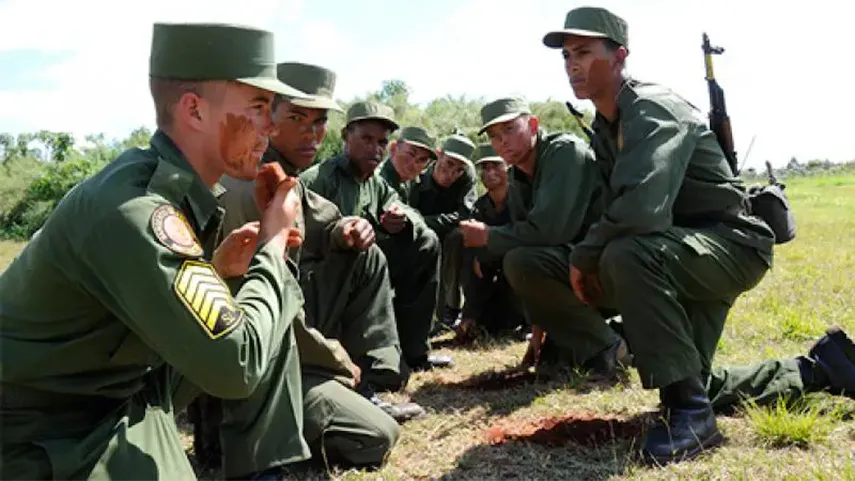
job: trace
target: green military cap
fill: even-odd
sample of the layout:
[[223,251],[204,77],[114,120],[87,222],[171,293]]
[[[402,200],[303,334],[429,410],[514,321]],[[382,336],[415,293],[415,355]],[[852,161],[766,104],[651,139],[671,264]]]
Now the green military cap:
[[400,127],[394,119],[394,112],[392,108],[382,103],[370,101],[364,101],[352,104],[348,110],[346,116],[346,125],[350,125],[351,123],[363,120],[377,120],[387,124],[392,131],[396,130]]
[[446,138],[441,148],[443,153],[444,154],[461,161],[469,165],[472,165],[471,157],[475,149],[475,145],[465,135],[455,134]]
[[305,93],[280,81],[277,77],[274,56],[274,38],[272,32],[238,25],[211,23],[185,23],[179,24],[155,23],[153,29],[149,72],[152,77],[193,81],[232,80],[293,98],[305,98]]
[[483,106],[480,112],[483,125],[478,132],[479,135],[485,132],[487,128],[492,125],[513,120],[522,115],[527,114],[531,114],[531,110],[525,101],[519,98],[508,97],[495,100]]
[[436,159],[437,157],[435,145],[437,140],[431,136],[425,129],[419,127],[409,126],[402,129],[399,136],[399,141],[402,141],[424,149],[430,152],[431,159]]
[[494,162],[505,163],[504,159],[497,154],[490,143],[483,143],[478,145],[475,157],[476,159],[475,163],[476,165],[480,164],[484,162]]
[[543,39],[543,43],[549,48],[562,48],[566,36],[571,35],[600,38],[608,38],[623,46],[628,48],[628,29],[626,21],[606,9],[597,7],[580,7],[567,12],[563,30],[548,32]]
[[341,112],[343,111],[333,98],[336,81],[336,74],[331,70],[315,65],[293,62],[277,64],[277,75],[279,80],[308,94],[309,98],[305,99],[294,99],[292,103],[301,107],[320,109],[331,109]]

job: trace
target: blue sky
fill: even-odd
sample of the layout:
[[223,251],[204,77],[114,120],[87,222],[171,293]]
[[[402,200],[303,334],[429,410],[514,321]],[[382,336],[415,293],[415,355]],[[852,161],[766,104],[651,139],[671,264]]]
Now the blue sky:
[[751,140],[755,139],[747,164],[758,168],[766,158],[780,166],[794,156],[802,160],[825,158],[836,161],[855,159],[851,141],[855,106],[849,83],[855,76],[849,46],[852,41],[847,1],[829,0],[784,3],[767,0],[668,0],[577,2],[546,0],[434,0],[430,1],[352,0],[149,0],[141,3],[98,0],[0,0],[0,131],[15,133],[42,129],[70,131],[79,137],[101,131],[111,138],[120,138],[139,125],[153,126],[153,110],[146,86],[152,21],[214,21],[240,23],[269,29],[276,34],[278,60],[306,61],[330,67],[339,74],[337,96],[346,99],[378,88],[384,79],[400,78],[412,86],[414,101],[423,102],[448,94],[488,98],[512,94],[532,99],[575,100],[564,75],[559,52],[541,46],[544,32],[561,27],[567,10],[584,4],[608,7],[629,21],[630,51],[628,72],[638,78],[666,84],[706,112],[708,103],[700,45],[702,31],[727,50],[715,58],[716,73],[726,93],[738,154],[743,158]]

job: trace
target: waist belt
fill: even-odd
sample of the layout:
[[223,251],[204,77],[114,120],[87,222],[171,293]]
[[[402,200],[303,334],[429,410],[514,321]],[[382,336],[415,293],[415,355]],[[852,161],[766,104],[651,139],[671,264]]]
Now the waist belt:
[[694,228],[700,228],[711,227],[717,224],[728,221],[740,216],[748,214],[748,210],[742,205],[733,205],[724,210],[682,217],[675,216],[674,225],[679,227]]
[[83,408],[100,410],[117,406],[125,400],[97,395],[91,395],[51,392],[19,385],[0,383],[0,409],[29,409],[52,408]]

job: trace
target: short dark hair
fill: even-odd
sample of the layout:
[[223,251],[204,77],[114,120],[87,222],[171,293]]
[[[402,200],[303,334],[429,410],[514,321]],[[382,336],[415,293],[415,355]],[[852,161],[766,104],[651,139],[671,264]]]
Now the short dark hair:
[[619,43],[609,38],[603,38],[602,40],[605,46],[605,47],[609,52],[613,52],[617,50],[621,47],[624,46]]
[[150,90],[155,107],[156,115],[156,123],[159,128],[166,128],[170,127],[173,121],[173,110],[180,98],[186,93],[193,93],[197,95],[202,95],[202,82],[171,79],[158,77],[154,76],[150,76]]
[[150,76],[150,91],[155,105],[156,115],[156,125],[160,128],[167,128],[171,126],[174,120],[174,109],[181,97],[187,93],[192,93],[213,103],[221,102],[225,93],[225,86],[230,82],[226,81],[193,81]]

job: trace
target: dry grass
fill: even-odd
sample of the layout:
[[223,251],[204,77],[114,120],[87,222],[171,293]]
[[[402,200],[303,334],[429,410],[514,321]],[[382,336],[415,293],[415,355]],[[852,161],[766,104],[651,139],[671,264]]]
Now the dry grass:
[[[639,440],[623,439],[588,447],[572,444],[549,446],[520,441],[491,445],[488,434],[494,426],[529,422],[548,415],[585,414],[616,415],[629,420],[655,409],[656,393],[642,390],[634,374],[627,385],[612,387],[586,385],[575,377],[481,393],[447,385],[488,370],[514,364],[523,356],[524,344],[519,341],[495,342],[472,349],[443,348],[439,351],[454,354],[456,365],[451,369],[416,375],[404,395],[424,405],[430,413],[426,418],[407,423],[386,467],[377,472],[335,471],[327,474],[337,480],[468,479],[802,479],[855,480],[855,401],[818,395],[807,401],[809,408],[802,411],[768,409],[719,417],[719,424],[727,439],[726,445],[695,460],[662,468],[647,468],[635,462],[632,454]],[[788,191],[800,226],[797,240],[776,249],[776,266],[756,289],[744,295],[735,306],[724,332],[717,357],[718,363],[741,364],[768,358],[789,357],[804,353],[828,325],[839,324],[855,335],[855,285],[850,278],[855,270],[855,176],[849,177],[790,181]],[[0,243],[0,265],[12,255],[9,243]],[[816,412],[835,412],[827,420],[816,421]],[[810,425],[819,422],[820,436],[811,434]],[[206,479],[216,478],[216,473],[202,473]],[[771,442],[782,439],[796,439],[800,442]]]

